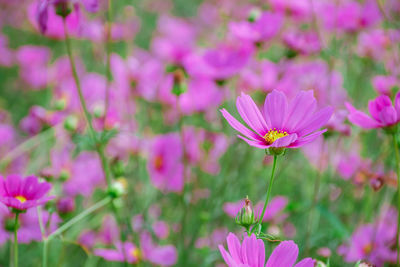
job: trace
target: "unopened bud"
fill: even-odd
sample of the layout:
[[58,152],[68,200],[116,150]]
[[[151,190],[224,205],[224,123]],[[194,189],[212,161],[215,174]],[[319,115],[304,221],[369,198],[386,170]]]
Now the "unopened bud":
[[378,176],[379,177],[373,178],[370,182],[370,184],[373,189],[375,192],[380,190],[384,184],[384,179],[382,177]]
[[251,201],[246,197],[244,206],[243,207],[238,213],[235,218],[236,223],[246,228],[247,229],[252,225],[253,225],[255,221],[254,218],[254,214],[253,210],[251,206]]
[[59,110],[64,110],[67,105],[67,102],[65,98],[62,98],[58,100],[54,103],[54,109]]
[[253,8],[250,12],[248,18],[246,19],[250,22],[254,22],[258,20],[260,18],[261,14],[261,10],[258,8]]
[[185,75],[182,69],[178,69],[173,72],[173,84],[172,93],[176,95],[176,96],[180,96],[182,94],[187,91],[187,85],[185,81]]
[[117,198],[121,196],[126,193],[127,183],[126,179],[124,178],[118,178],[118,179],[114,181],[110,188],[109,193],[113,198]]
[[98,118],[102,118],[104,116],[105,112],[104,107],[101,105],[96,105],[93,110],[93,113],[94,117]]
[[70,177],[70,172],[68,170],[64,169],[62,169],[60,173],[58,179],[59,177],[60,181],[64,181],[63,182],[68,180]]
[[78,124],[79,122],[77,117],[73,115],[70,115],[65,119],[64,124],[64,128],[69,131],[76,131],[77,127],[78,129]]
[[69,4],[68,1],[61,1],[55,5],[56,13],[58,15],[64,18],[66,18],[72,11],[68,4]]

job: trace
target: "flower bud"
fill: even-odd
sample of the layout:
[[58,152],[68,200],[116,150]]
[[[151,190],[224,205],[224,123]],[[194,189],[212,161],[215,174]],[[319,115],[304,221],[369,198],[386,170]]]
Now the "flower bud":
[[125,178],[118,178],[118,179],[114,181],[110,188],[109,193],[111,197],[116,198],[120,197],[121,196],[126,193],[127,182]]
[[64,124],[64,128],[69,131],[76,131],[77,127],[78,129],[78,124],[79,122],[77,117],[73,115],[70,115],[65,119]]
[[247,20],[250,22],[254,22],[258,20],[260,18],[261,14],[261,10],[258,8],[252,8],[254,9],[250,10]]
[[55,3],[56,14],[64,18],[66,18],[72,11],[71,7],[69,5],[68,1],[59,1]]
[[235,218],[235,222],[240,225],[248,229],[249,227],[255,223],[254,214],[254,213],[251,206],[251,201],[246,197],[244,206],[243,207],[238,213]]
[[60,111],[65,109],[67,105],[67,100],[64,98],[62,98],[60,99],[56,101],[55,101],[54,105],[54,109],[56,110],[60,110]]
[[178,69],[173,72],[173,84],[172,93],[176,95],[176,96],[180,96],[182,94],[187,91],[187,85],[185,81],[185,75],[182,69]]

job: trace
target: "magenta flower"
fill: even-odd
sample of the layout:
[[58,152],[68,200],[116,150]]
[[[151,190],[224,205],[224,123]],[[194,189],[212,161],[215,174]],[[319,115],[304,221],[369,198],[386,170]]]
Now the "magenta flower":
[[224,109],[220,111],[231,126],[242,134],[237,136],[252,146],[265,149],[270,147],[277,148],[297,148],[311,142],[327,130],[316,131],[327,123],[333,112],[332,107],[326,107],[316,112],[316,102],[312,91],[301,91],[289,104],[284,93],[275,90],[267,95],[262,114],[250,96],[243,93],[237,100],[236,104],[240,115],[245,122],[253,131],[250,130],[238,121]]
[[[68,11],[68,6],[69,4],[73,5],[73,10],[79,10],[78,0],[39,0],[37,5],[36,16],[38,26],[41,33],[46,33],[49,22],[48,24],[48,9],[52,6],[57,7],[64,10]],[[80,2],[83,4],[87,11],[92,12],[97,12],[99,7],[98,0],[81,0]]]
[[5,205],[9,207],[20,211],[24,211],[29,208],[41,205],[54,198],[55,197],[45,197],[45,195],[51,188],[51,184],[46,182],[39,182],[37,177],[33,176],[29,176],[23,179],[20,175],[10,175],[5,179],[1,178],[0,185],[0,201]]
[[245,237],[241,245],[238,238],[230,232],[227,238],[227,242],[229,254],[222,245],[219,245],[219,249],[225,261],[229,267],[241,267],[239,266],[253,267],[313,267],[315,262],[312,258],[306,258],[294,265],[297,259],[299,250],[297,245],[292,241],[284,241],[274,249],[265,265],[265,248],[264,243],[261,239],[257,239],[254,234]]
[[129,263],[137,263],[140,259],[140,250],[133,244],[129,242],[127,242],[123,244],[121,243],[117,243],[116,246],[117,250],[111,249],[96,249],[94,252],[95,255],[103,258],[107,260],[108,261],[125,262],[125,261]]
[[400,121],[400,92],[397,92],[393,107],[392,102],[388,96],[384,95],[378,96],[375,100],[369,101],[368,107],[372,118],[363,112],[356,109],[349,103],[346,103],[346,106],[350,113],[348,116],[349,121],[358,126],[365,129],[380,128],[385,128],[390,127],[396,124]]
[[181,142],[179,135],[175,133],[168,134],[156,137],[152,142],[149,152],[149,160],[147,166],[152,184],[157,188],[165,192],[178,192],[182,191],[184,185],[183,174],[183,165],[181,161],[183,154]]

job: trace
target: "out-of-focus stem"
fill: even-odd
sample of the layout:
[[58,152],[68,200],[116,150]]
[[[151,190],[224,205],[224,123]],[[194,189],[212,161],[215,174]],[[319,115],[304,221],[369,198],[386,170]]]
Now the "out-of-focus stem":
[[42,142],[54,136],[54,131],[57,126],[58,125],[55,126],[50,128],[28,139],[16,147],[4,156],[2,158],[0,161],[0,170],[2,170],[13,160],[18,157],[22,155],[27,151],[38,145]]
[[42,267],[47,267],[47,257],[48,245],[48,241],[46,240],[43,241],[43,246],[42,261]]
[[400,158],[398,146],[398,142],[397,133],[393,133],[393,143],[395,151],[396,161],[397,181],[397,203],[398,213],[397,224],[396,239],[397,259],[397,267],[399,267],[400,265],[400,246],[399,242],[400,226]]
[[324,155],[324,144],[322,144],[322,147],[320,151],[320,157],[318,169],[318,173],[315,180],[314,187],[313,199],[309,212],[309,216],[308,221],[307,230],[305,238],[305,248],[306,254],[308,254],[310,247],[310,238],[314,217],[315,208],[318,201],[318,198],[320,187],[322,175],[323,153]]
[[100,208],[108,204],[112,199],[111,197],[107,197],[85,210],[79,214],[60,227],[48,236],[46,239],[47,243],[49,241],[58,235],[62,234],[62,233],[68,229],[76,223],[83,219],[90,214]]
[[105,156],[103,144],[99,143],[97,139],[96,133],[93,126],[91,116],[89,112],[83,95],[79,78],[77,73],[74,59],[72,53],[71,42],[69,36],[65,18],[63,19],[64,25],[65,39],[66,47],[69,59],[72,72],[74,78],[78,93],[81,106],[83,110],[84,116],[87,122],[89,129],[90,134],[95,144],[97,152],[101,160],[102,167],[104,172],[108,188],[110,188],[111,184],[111,175],[107,159]]
[[105,95],[104,119],[103,126],[105,125],[107,117],[109,107],[110,91],[110,82],[112,78],[111,71],[110,61],[111,53],[111,48],[112,42],[111,38],[112,32],[112,1],[108,0],[107,18],[106,29],[106,75],[107,79]]
[[14,232],[14,267],[18,267],[18,238],[17,240],[18,224],[19,212],[16,212],[15,215]]
[[184,122],[184,116],[180,110],[179,105],[179,97],[178,95],[177,100],[178,109],[180,117],[179,121],[179,125],[180,136],[182,148],[183,170],[183,190],[182,195],[183,213],[181,219],[181,224],[180,245],[180,250],[182,254],[181,253],[182,264],[186,264],[186,258],[187,256],[185,246],[186,221],[188,209],[188,205],[186,203],[186,198],[185,200],[186,192],[186,177],[185,179],[186,173],[187,162],[186,157],[186,151],[184,143],[184,128],[183,130]]
[[[270,198],[272,188],[274,180],[275,168],[276,170],[277,157],[278,156],[274,155],[273,164],[270,178],[269,185],[267,191],[266,199],[264,205],[261,215],[257,224],[258,225],[256,226],[261,225],[266,209]],[[262,227],[259,227],[258,234],[260,234],[261,228]]]

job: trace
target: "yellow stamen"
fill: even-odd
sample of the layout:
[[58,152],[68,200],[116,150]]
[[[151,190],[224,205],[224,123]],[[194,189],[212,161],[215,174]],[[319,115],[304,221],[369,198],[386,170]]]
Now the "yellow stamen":
[[270,145],[278,139],[284,137],[288,135],[289,134],[285,131],[280,130],[276,130],[276,128],[270,130],[265,134],[264,138],[266,142]]
[[27,200],[24,196],[18,195],[19,196],[14,197],[22,203],[26,202]]
[[371,253],[373,249],[373,244],[371,243],[369,243],[365,245],[362,249],[364,253],[368,255],[369,254]]
[[156,170],[160,170],[162,168],[163,164],[163,157],[159,155],[159,156],[156,157],[154,163],[155,168]]
[[141,258],[141,253],[139,249],[137,248],[132,248],[134,249],[131,249],[130,253],[138,262]]

